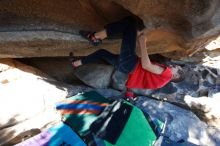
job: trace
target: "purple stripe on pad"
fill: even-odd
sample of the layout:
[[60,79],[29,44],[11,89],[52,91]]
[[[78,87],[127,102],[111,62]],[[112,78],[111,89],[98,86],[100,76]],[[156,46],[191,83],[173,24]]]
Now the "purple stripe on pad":
[[16,145],[14,146],[48,146],[48,144],[50,140],[53,135],[52,133],[48,131],[44,131],[37,135],[32,138],[29,139],[23,142]]

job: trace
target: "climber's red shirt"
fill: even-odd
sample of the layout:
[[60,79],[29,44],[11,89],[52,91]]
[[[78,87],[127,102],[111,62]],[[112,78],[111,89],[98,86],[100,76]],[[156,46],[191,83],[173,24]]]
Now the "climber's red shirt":
[[134,70],[129,74],[128,79],[126,83],[126,87],[129,88],[149,89],[156,89],[160,88],[164,86],[171,80],[172,76],[172,72],[171,68],[165,66],[165,65],[154,63],[164,68],[164,71],[160,74],[155,74],[148,71],[142,68],[142,66],[140,60],[139,60]]

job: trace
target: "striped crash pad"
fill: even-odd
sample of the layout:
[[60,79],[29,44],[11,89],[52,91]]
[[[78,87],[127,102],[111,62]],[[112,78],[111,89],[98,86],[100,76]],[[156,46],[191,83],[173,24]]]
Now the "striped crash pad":
[[67,99],[56,104],[56,109],[60,112],[62,116],[62,120],[68,125],[75,130],[80,134],[83,135],[88,131],[90,126],[92,122],[96,120],[98,116],[104,109],[106,107],[113,102],[94,91],[90,91],[85,93],[76,95],[68,98]]

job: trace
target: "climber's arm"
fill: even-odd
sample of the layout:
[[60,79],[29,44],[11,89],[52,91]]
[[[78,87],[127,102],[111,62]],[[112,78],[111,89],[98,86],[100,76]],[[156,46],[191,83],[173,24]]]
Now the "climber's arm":
[[165,69],[157,65],[151,63],[150,59],[148,55],[147,48],[148,50],[147,45],[147,39],[146,34],[143,33],[138,36],[138,41],[141,52],[141,60],[142,68],[156,74],[161,74],[163,71]]

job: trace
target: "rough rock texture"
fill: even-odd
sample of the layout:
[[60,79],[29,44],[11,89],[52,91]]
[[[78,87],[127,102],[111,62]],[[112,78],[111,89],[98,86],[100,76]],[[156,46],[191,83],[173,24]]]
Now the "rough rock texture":
[[[201,0],[190,0],[192,1],[186,0],[181,1],[169,0],[160,1],[158,0],[136,0],[135,3],[131,0],[127,1],[124,0],[114,1],[119,4],[144,20],[147,27],[154,28],[162,27],[168,30],[173,30],[178,32],[186,39],[185,48],[188,50],[182,51],[186,54],[184,56],[182,52],[177,51],[163,54],[164,56],[175,59],[179,59],[185,57],[188,55],[191,57],[197,53],[197,59],[201,61],[201,59],[205,57],[200,53],[207,49],[209,50],[207,46],[214,41],[217,42],[209,48],[212,50],[220,48],[219,42],[218,38],[220,29],[219,25],[220,25],[219,19],[220,15],[220,10],[219,6],[220,4],[219,0],[212,0],[208,1],[204,0],[200,1]],[[183,58],[186,60],[188,58]]]
[[96,50],[100,48],[104,48],[112,52],[118,53],[120,42],[119,40],[106,41],[101,45],[98,48],[91,45],[84,39],[77,34],[59,32],[55,31],[21,31],[19,32],[0,32],[0,49],[1,47],[0,54],[0,58],[12,58],[33,57],[64,56],[68,56],[70,52],[74,52],[75,55],[80,56],[84,56],[90,54]]
[[[140,17],[144,20],[146,25],[150,27],[156,28],[161,26],[173,29],[183,33],[188,33],[193,35],[191,36],[199,36],[213,27],[213,22],[208,21],[213,19],[211,18],[215,15],[219,5],[219,0],[212,0],[208,1],[204,0],[190,0],[192,1],[184,0],[180,1],[170,0],[166,0],[162,1],[158,0],[136,0],[135,2],[131,0],[115,0],[115,2],[121,5],[125,8],[129,10],[131,12]],[[203,26],[203,29],[197,29],[202,26]],[[197,32],[197,35],[193,34]],[[193,31],[191,30],[196,30],[195,29],[198,31]]]
[[[150,99],[146,97],[139,97],[139,101],[136,101],[136,105],[144,111],[148,113],[152,116],[158,118],[163,121],[166,121],[167,124],[165,130],[164,134],[172,139],[172,140],[177,141],[181,139],[183,139],[199,145],[204,145],[215,146],[220,144],[218,136],[212,135],[209,135],[209,129],[207,125],[203,122],[201,122],[197,116],[193,113],[187,110],[185,110],[174,105],[164,102],[157,101]],[[213,133],[215,131],[217,135],[218,135],[219,131],[217,129],[213,129]],[[211,127],[210,130],[211,132]]]
[[[51,1],[53,0],[41,0],[37,1],[33,0],[30,1],[22,0],[11,1],[10,3],[7,1],[3,0],[2,2],[1,0],[1,16],[5,21],[2,25],[6,24],[10,21],[12,22],[10,26],[16,25],[15,24],[17,19],[18,24],[22,25],[26,20],[26,22],[32,20],[39,20],[38,23],[40,24],[44,24],[50,22],[54,22],[60,24],[68,25],[76,27],[87,28],[94,29],[101,28],[105,21],[103,20],[92,6],[92,2],[88,0],[84,1],[66,1],[66,2],[59,0]],[[35,25],[37,24],[32,24]]]
[[[184,0],[183,1],[167,0],[162,1],[156,0],[136,0],[135,3],[131,0],[127,1],[123,0],[115,1],[115,2],[121,5],[125,8],[129,10],[129,11],[143,19],[145,23],[145,25],[151,28],[155,28],[162,27],[168,30],[174,30],[180,33],[184,37],[186,41],[185,48],[187,48],[186,54],[187,54],[191,57],[193,55],[198,52],[204,51],[207,47],[206,46],[213,41],[219,36],[219,32],[220,28],[219,27],[220,23],[219,21],[220,11],[219,4],[220,6],[219,0],[212,0],[208,1],[204,0],[190,0],[192,1]],[[187,57],[187,55],[184,55],[180,52],[171,52],[173,53],[163,54],[167,57],[171,58],[176,55],[176,59],[184,57]],[[218,40],[218,45],[211,46],[212,50],[220,47]],[[196,58],[199,60],[204,57],[199,54]]]
[[[0,29],[3,40],[0,41],[1,51],[0,58],[13,57],[66,56],[72,50],[77,50],[76,53],[80,55],[85,55],[91,53],[87,46],[81,43],[81,41],[71,37],[69,33],[77,35],[78,29],[83,29],[98,30],[102,28],[104,24],[117,20],[125,16],[134,14],[143,19],[147,28],[151,29],[152,33],[149,33],[149,50],[150,54],[161,53],[168,58],[189,60],[188,55],[191,56],[195,55],[194,59],[200,60],[205,57],[200,52],[210,50],[214,50],[219,47],[219,40],[217,39],[219,34],[219,19],[220,15],[219,0],[190,0],[177,1],[173,0],[166,0],[162,1],[158,0],[131,0],[104,1],[92,0],[79,1],[43,0],[36,1],[18,0],[10,1],[2,0],[0,3]],[[17,42],[11,42],[11,40],[3,37],[10,32],[9,38],[19,33],[21,38],[27,37],[29,41],[20,40],[16,37]],[[108,47],[102,46],[116,53],[119,53],[119,44]],[[47,39],[39,39],[44,35]],[[214,41],[216,45],[208,45]],[[34,32],[19,32],[21,31],[36,31]],[[61,37],[55,39],[53,35]]]

